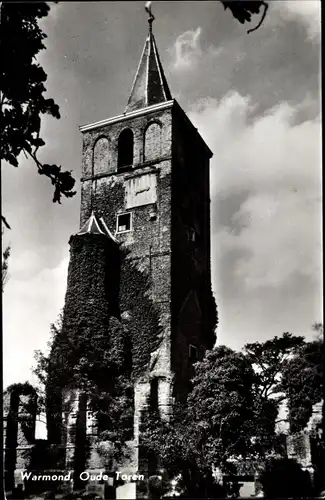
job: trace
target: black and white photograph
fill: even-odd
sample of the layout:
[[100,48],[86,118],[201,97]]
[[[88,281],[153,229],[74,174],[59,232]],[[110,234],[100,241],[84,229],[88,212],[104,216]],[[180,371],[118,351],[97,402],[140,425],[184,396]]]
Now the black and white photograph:
[[6,499],[55,500],[112,499],[325,498],[324,369],[322,234],[321,0],[89,1],[0,2],[1,78],[1,187],[3,374],[3,485]]

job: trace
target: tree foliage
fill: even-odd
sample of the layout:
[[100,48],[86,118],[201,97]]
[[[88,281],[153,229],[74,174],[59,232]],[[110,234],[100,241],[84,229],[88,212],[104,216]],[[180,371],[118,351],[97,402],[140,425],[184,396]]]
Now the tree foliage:
[[[129,368],[125,365],[128,354],[124,349],[125,333],[122,323],[114,317],[110,318],[108,327],[105,334],[89,332],[89,336],[81,339],[74,339],[62,334],[62,324],[63,318],[61,314],[57,323],[51,325],[51,338],[49,342],[50,351],[47,357],[40,351],[35,352],[36,366],[33,371],[37,376],[44,391],[40,391],[40,402],[39,411],[46,411],[49,441],[53,443],[60,443],[61,435],[61,421],[64,404],[63,396],[64,390],[72,391],[76,389],[81,392],[86,399],[88,407],[98,424],[95,441],[98,445],[103,441],[109,441],[115,444],[109,450],[108,456],[115,461],[119,460],[129,452],[126,443],[133,431],[133,389]],[[105,455],[107,450],[103,448],[100,452]]]
[[312,406],[323,399],[324,356],[324,342],[322,338],[302,345],[296,354],[286,362],[283,372],[282,387],[286,394],[288,399],[290,429],[292,433],[303,430],[306,426],[312,414]]
[[263,399],[267,399],[278,394],[281,390],[280,378],[284,362],[299,348],[304,345],[304,337],[300,336],[295,336],[289,333],[285,333],[280,337],[276,336],[264,342],[258,342],[246,344],[244,349],[247,356],[252,365],[256,366],[256,375],[254,387],[257,394]]
[[13,166],[18,167],[22,152],[35,162],[39,174],[44,175],[50,179],[54,187],[53,202],[61,202],[61,196],[72,197],[75,193],[73,189],[75,182],[69,171],[62,171],[62,167],[54,164],[43,164],[38,158],[37,154],[39,148],[46,144],[40,136],[41,124],[41,116],[47,114],[60,119],[59,107],[52,98],[46,98],[44,95],[47,76],[44,70],[37,61],[37,55],[45,48],[43,41],[46,37],[45,33],[41,30],[38,24],[39,20],[47,16],[50,8],[45,2],[27,3],[19,3],[1,2],[1,24],[0,47],[2,56],[1,61],[1,78],[0,82],[1,98],[1,123],[0,146],[0,158]]
[[226,468],[229,457],[238,454],[245,455],[249,453],[253,434],[252,417],[252,388],[254,373],[249,363],[241,353],[237,353],[226,347],[221,346],[208,352],[204,360],[195,364],[195,374],[192,380],[192,390],[189,394],[185,405],[176,405],[170,421],[164,421],[154,409],[144,420],[141,436],[141,445],[144,454],[157,456],[159,465],[167,470],[172,477],[182,474],[184,486],[192,496],[195,491],[198,495],[207,494],[207,488],[213,484],[212,471],[212,464]]
[[193,387],[188,397],[187,402],[194,420],[202,423],[212,438],[210,442],[205,444],[208,446],[210,463],[218,463],[223,462],[235,452],[244,455],[249,447],[250,440],[253,430],[251,425],[253,396],[252,387],[254,376],[251,366],[243,355],[223,346],[221,346],[207,353],[203,361],[195,366],[195,375],[192,380]]
[[280,337],[276,336],[266,341],[246,344],[244,350],[248,360],[254,368],[255,374],[253,387],[254,397],[254,405],[256,428],[256,445],[259,449],[260,453],[264,454],[272,448],[274,441],[275,429],[280,402],[285,399],[281,382],[283,368],[285,363],[304,343],[304,338],[300,336],[295,336],[289,333],[285,333]]

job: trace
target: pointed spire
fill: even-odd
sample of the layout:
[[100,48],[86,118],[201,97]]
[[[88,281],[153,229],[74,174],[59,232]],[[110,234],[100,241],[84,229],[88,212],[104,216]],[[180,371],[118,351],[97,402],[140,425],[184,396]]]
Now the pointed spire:
[[119,243],[118,242],[106,225],[103,218],[102,217],[98,219],[95,214],[96,213],[92,212],[90,217],[89,218],[82,227],[77,234],[79,236],[87,234],[101,234],[107,236],[112,239],[115,243]]
[[133,84],[132,89],[125,112],[129,112],[159,103],[168,101],[172,99],[170,91],[167,83],[159,56],[154,36],[152,30],[152,25],[154,17],[151,11],[151,2],[147,2],[145,8],[149,15],[148,21],[149,25],[149,33],[144,46]]

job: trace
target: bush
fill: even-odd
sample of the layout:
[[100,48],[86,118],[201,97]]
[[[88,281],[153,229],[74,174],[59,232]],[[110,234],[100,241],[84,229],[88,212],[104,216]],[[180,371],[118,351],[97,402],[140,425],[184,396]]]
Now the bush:
[[272,458],[266,462],[265,467],[261,475],[260,480],[264,491],[264,495],[268,498],[297,498],[306,497],[311,495],[311,485],[309,473],[307,471],[303,471],[300,465],[295,460],[286,458]]
[[163,489],[162,480],[160,476],[154,475],[149,477],[148,482],[148,488],[149,498],[152,499],[160,499],[163,493]]

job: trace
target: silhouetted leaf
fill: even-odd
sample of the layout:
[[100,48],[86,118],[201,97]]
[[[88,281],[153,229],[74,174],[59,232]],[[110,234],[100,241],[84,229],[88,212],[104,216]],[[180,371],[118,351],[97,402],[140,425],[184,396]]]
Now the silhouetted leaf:
[[252,19],[252,14],[254,15],[259,14],[261,9],[264,9],[261,19],[257,26],[252,29],[248,30],[248,33],[252,32],[256,30],[260,27],[263,22],[267,12],[268,6],[268,2],[261,0],[249,0],[251,1],[243,0],[233,0],[223,1],[221,0],[225,10],[229,9],[234,17],[242,24],[246,23],[250,23]]

